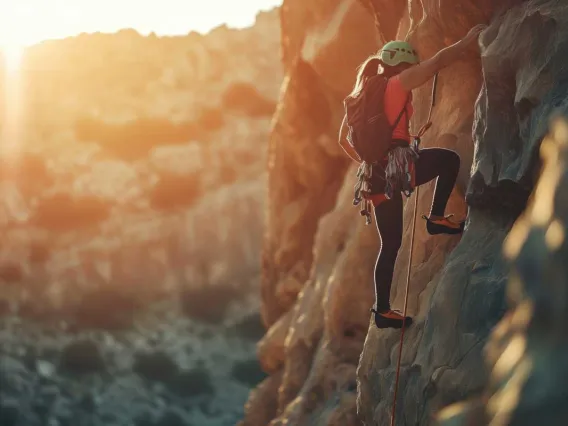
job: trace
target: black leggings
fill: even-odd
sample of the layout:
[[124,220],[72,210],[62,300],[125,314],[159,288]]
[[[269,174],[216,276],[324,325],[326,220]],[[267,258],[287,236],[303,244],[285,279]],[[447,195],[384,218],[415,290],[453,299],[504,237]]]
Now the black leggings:
[[[395,262],[402,241],[403,223],[403,209],[402,196],[400,192],[396,192],[392,199],[383,201],[374,210],[377,227],[381,241],[381,246],[375,268],[375,282],[377,305],[377,311],[390,310],[390,293]],[[437,180],[431,208],[431,215],[443,216],[460,168],[460,158],[458,154],[451,150],[440,148],[421,149],[419,158],[415,163],[415,182],[416,186],[422,185],[437,177]]]

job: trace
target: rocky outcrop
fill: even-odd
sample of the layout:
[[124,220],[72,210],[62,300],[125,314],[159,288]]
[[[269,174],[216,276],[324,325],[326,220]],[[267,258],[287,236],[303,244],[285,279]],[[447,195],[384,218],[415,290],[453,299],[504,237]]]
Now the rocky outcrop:
[[[422,143],[455,149],[462,157],[461,175],[447,210],[469,219],[463,237],[430,237],[419,220],[417,224],[409,298],[409,311],[417,320],[405,335],[397,408],[397,424],[431,424],[433,414],[450,403],[481,392],[487,380],[481,352],[490,332],[506,311],[505,290],[509,267],[500,254],[503,241],[525,205],[535,182],[538,165],[536,152],[547,126],[547,118],[566,96],[562,63],[565,18],[562,5],[548,1],[473,2],[468,0],[433,2],[391,2],[384,1],[320,3],[316,1],[301,6],[292,1],[284,1],[282,20],[286,78],[271,139],[269,159],[269,195],[263,255],[263,319],[271,327],[257,349],[263,366],[272,376],[282,377],[276,395],[272,385],[259,389],[265,401],[277,401],[276,416],[270,425],[352,424],[389,425],[400,332],[374,328],[368,311],[374,300],[372,274],[378,243],[374,229],[364,226],[350,202],[354,170],[345,164],[334,137],[341,119],[341,98],[348,92],[355,66],[380,45],[367,36],[369,20],[349,21],[347,10],[372,16],[382,38],[409,36],[421,56],[428,57],[461,37],[476,23],[491,23],[480,39],[481,62],[476,48],[440,74],[433,126]],[[392,300],[394,307],[403,308],[413,202],[405,207],[404,242],[396,264]],[[415,130],[422,124],[428,114],[430,86],[415,91]],[[304,105],[314,101],[298,102],[298,93],[328,94],[328,106],[304,111]],[[418,214],[428,211],[433,188],[432,182],[419,191]],[[345,58],[341,67],[333,68],[335,85],[330,82],[330,70],[319,65],[329,56]],[[337,23],[337,15],[344,18],[331,45],[325,31]],[[255,419],[255,404],[251,404],[244,425],[261,425]],[[343,35],[347,31],[369,50],[352,53],[353,38]],[[312,50],[314,37],[324,49]],[[310,88],[298,89],[308,80]]]
[[205,35],[193,33],[183,37],[144,37],[129,29],[115,34],[83,34],[63,40],[44,42],[26,50],[19,74],[0,75],[12,103],[0,119],[3,139],[0,184],[0,228],[3,236],[0,261],[0,423],[8,425],[66,424],[167,425],[229,425],[240,420],[249,390],[266,377],[255,356],[255,344],[264,332],[258,312],[262,216],[265,206],[266,144],[282,78],[279,50],[278,9],[259,14],[254,27],[238,30],[220,27]]
[[512,272],[507,289],[508,299],[512,309],[500,322],[491,334],[485,353],[491,376],[481,396],[465,405],[460,403],[444,409],[438,416],[439,425],[493,424],[522,425],[543,424],[560,425],[565,424],[568,417],[567,398],[565,383],[567,366],[565,349],[566,333],[566,283],[565,260],[567,255],[566,232],[567,211],[565,193],[568,182],[568,125],[566,121],[558,121],[553,127],[550,135],[541,145],[541,154],[544,166],[529,207],[512,229],[505,242],[505,254],[512,267]]
[[[310,2],[306,8],[304,2],[284,2],[282,9],[283,53],[287,71],[269,145],[268,164],[269,175],[267,219],[263,253],[263,272],[262,285],[263,317],[268,325],[274,324],[281,315],[290,309],[309,274],[313,260],[312,249],[319,218],[333,207],[347,163],[335,141],[340,119],[337,105],[342,93],[348,89],[354,74],[353,70],[362,58],[372,52],[376,43],[371,19],[361,6],[350,1],[336,2]],[[347,47],[344,40],[349,40]]]

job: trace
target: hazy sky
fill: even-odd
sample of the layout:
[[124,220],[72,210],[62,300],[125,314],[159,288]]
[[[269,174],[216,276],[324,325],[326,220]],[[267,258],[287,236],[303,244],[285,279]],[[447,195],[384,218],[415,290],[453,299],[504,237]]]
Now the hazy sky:
[[58,38],[85,32],[113,32],[122,28],[133,28],[144,34],[154,31],[158,34],[185,34],[192,30],[206,32],[224,22],[233,27],[247,26],[253,23],[257,12],[281,4],[283,0],[0,0],[0,45],[29,45],[45,39]]

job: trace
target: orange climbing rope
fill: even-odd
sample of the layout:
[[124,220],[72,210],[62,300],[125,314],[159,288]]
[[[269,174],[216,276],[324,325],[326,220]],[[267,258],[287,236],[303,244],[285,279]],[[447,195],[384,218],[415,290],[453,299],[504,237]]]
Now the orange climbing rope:
[[[397,364],[395,382],[393,401],[390,426],[395,426],[395,417],[397,397],[401,363],[403,346],[403,342],[405,330],[405,321],[407,314],[407,310],[409,289],[413,252],[416,220],[418,205],[418,201],[419,187],[416,187],[415,192],[414,208],[411,235],[409,259],[407,271],[405,295],[403,311],[403,324],[401,330],[398,359]],[[416,145],[419,145],[420,139],[426,131],[430,128],[432,124],[430,120],[433,108],[435,104],[435,96],[437,85],[438,73],[434,77],[432,92],[432,99],[426,124],[421,128],[415,138]]]
[[[415,196],[414,211],[411,235],[410,252],[407,273],[407,277],[403,315],[404,320],[407,315],[408,294],[413,251],[416,218],[416,214],[418,206],[418,191],[419,187],[417,187],[415,191]],[[396,404],[401,362],[403,345],[403,341],[405,329],[405,324],[403,319],[400,339],[398,359],[396,373],[394,393],[391,417],[391,426],[395,426],[395,416]]]

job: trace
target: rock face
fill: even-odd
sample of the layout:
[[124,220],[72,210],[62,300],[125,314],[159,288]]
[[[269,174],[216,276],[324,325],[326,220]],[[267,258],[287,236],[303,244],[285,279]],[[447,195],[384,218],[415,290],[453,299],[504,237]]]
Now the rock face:
[[507,289],[512,310],[502,319],[492,333],[486,349],[486,360],[491,371],[491,377],[481,397],[464,406],[456,404],[445,409],[439,415],[440,425],[492,424],[527,425],[543,423],[557,425],[565,424],[568,418],[567,393],[564,383],[567,376],[566,353],[566,288],[568,281],[566,274],[565,261],[567,255],[566,228],[568,210],[565,193],[568,182],[568,122],[559,120],[553,128],[551,134],[540,146],[544,167],[528,209],[514,226],[505,243],[505,253],[512,266],[512,272]]
[[[304,425],[389,425],[400,332],[376,329],[368,312],[374,301],[372,274],[378,246],[375,229],[365,227],[351,203],[354,169],[346,164],[335,140],[341,117],[341,100],[352,84],[356,65],[381,45],[367,34],[375,22],[383,39],[407,36],[425,58],[462,37],[476,23],[491,23],[480,39],[481,58],[475,48],[456,63],[441,72],[432,128],[423,139],[423,146],[442,146],[456,150],[463,159],[459,179],[447,211],[469,218],[463,237],[432,237],[426,234],[422,220],[417,221],[408,308],[416,321],[405,336],[396,416],[398,425],[431,425],[434,413],[446,405],[481,392],[488,380],[481,353],[490,333],[506,311],[505,290],[509,267],[501,255],[502,243],[527,202],[538,172],[537,148],[547,129],[547,118],[555,106],[564,108],[566,71],[562,66],[565,49],[565,10],[558,2],[544,1],[475,2],[471,1],[409,2],[386,1],[306,3],[284,1],[282,21],[286,78],[270,142],[267,223],[265,233],[262,288],[263,318],[270,328],[258,348],[261,363],[270,376],[249,401],[244,426],[264,425],[273,412],[272,426],[283,424]],[[392,300],[393,308],[403,308],[413,201],[405,206],[405,237],[395,269]],[[426,120],[430,98],[429,85],[415,92],[414,131]],[[417,214],[428,212],[434,183],[421,187]],[[343,58],[341,67],[322,67],[330,58]],[[319,95],[317,101],[299,97],[303,94]],[[260,407],[260,402],[275,407],[270,413]],[[335,24],[335,37],[327,34]]]
[[[330,243],[316,236],[320,217],[334,207],[348,164],[336,142],[336,135],[341,119],[339,105],[342,95],[351,85],[355,68],[360,60],[372,52],[376,45],[376,37],[372,18],[360,4],[351,1],[315,2],[285,1],[282,7],[283,54],[286,74],[270,140],[268,156],[268,200],[262,264],[263,268],[261,290],[263,320],[271,328],[259,346],[259,356],[262,367],[272,375],[252,395],[246,409],[248,413],[242,424],[264,425],[276,417],[292,424],[301,424],[310,411],[303,407],[317,401],[311,397],[292,404],[306,380],[324,328],[321,299],[327,290],[327,280],[333,272],[334,259],[347,237],[342,227],[336,241]],[[359,352],[354,349],[352,363],[344,363],[346,370],[329,379],[325,390],[349,386],[353,391],[344,403],[349,408],[329,414],[344,424],[354,418],[355,397],[354,362]],[[321,367],[314,382],[317,387],[313,392],[322,393],[319,378],[331,370]],[[312,268],[319,263],[316,258],[322,256],[329,258],[317,276]],[[330,246],[329,250],[313,250],[314,244]],[[364,327],[350,331],[362,339]],[[334,356],[323,348],[320,357]],[[331,358],[323,363],[336,361]],[[330,227],[337,222],[333,218]]]
[[[312,262],[312,249],[319,217],[333,207],[348,163],[335,142],[340,117],[337,104],[351,83],[353,72],[361,58],[371,53],[376,43],[371,19],[359,4],[351,2],[309,2],[307,8],[304,2],[288,1],[282,7],[283,55],[287,70],[279,107],[276,114],[268,152],[269,188],[268,212],[263,257],[263,318],[271,326],[295,301],[304,281],[308,278]],[[363,42],[356,41],[356,37],[362,37]],[[349,40],[347,47],[342,40]],[[305,26],[306,21],[314,24]]]
[[[415,333],[423,326],[423,331],[414,337],[408,336],[403,361],[402,383],[397,415],[401,422],[427,424],[432,413],[456,398],[478,392],[485,381],[485,371],[481,363],[481,351],[490,331],[502,314],[506,267],[500,258],[501,243],[511,224],[525,204],[537,171],[536,148],[547,129],[548,117],[554,107],[566,108],[553,99],[565,98],[566,90],[559,83],[567,77],[560,65],[565,49],[562,42],[565,38],[561,23],[566,21],[560,7],[548,2],[526,2],[493,19],[490,26],[481,39],[482,49],[483,85],[476,107],[473,133],[476,151],[466,198],[469,205],[469,221],[467,231],[446,261],[435,284],[435,291],[425,307],[418,310],[425,312],[424,323],[415,328]],[[370,346],[371,332],[359,365],[361,414],[364,422],[383,424],[393,401],[389,388],[375,389],[377,381],[389,386],[389,366],[379,373],[385,379],[377,380],[376,368],[366,363],[374,358],[380,346]],[[557,32],[549,33],[550,26],[539,20],[553,15],[559,26]],[[544,53],[538,49],[542,43],[552,47]],[[372,412],[365,403],[374,401]],[[531,99],[529,108],[526,99]]]
[[63,40],[46,42],[26,49],[19,74],[2,69],[2,99],[8,101],[1,113],[2,158],[0,166],[0,227],[3,237],[0,260],[0,424],[35,426],[41,424],[189,425],[222,426],[238,422],[249,390],[265,377],[255,356],[255,344],[264,333],[258,311],[262,217],[265,206],[266,144],[282,78],[278,10],[259,14],[254,27],[236,31],[222,26],[205,35],[193,33],[183,37],[143,37],[130,29],[114,34],[85,34]]

